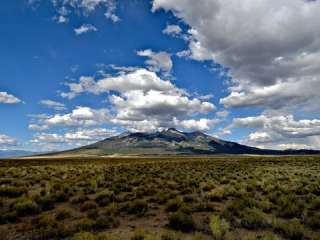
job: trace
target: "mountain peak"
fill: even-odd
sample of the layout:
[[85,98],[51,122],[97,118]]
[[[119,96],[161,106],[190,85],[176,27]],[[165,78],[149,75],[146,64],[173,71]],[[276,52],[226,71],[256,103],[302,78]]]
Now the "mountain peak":
[[195,132],[191,132],[190,135],[197,136],[208,136],[206,134],[200,131],[193,131]]
[[163,130],[163,131],[157,133],[159,133],[164,135],[179,136],[187,136],[187,133],[180,131],[174,128],[168,128],[167,130]]
[[74,152],[97,155],[111,155],[115,154],[130,155],[179,155],[218,154],[307,154],[319,154],[320,151],[286,151],[268,150],[260,149],[243,145],[233,142],[224,141],[213,137],[199,131],[189,132],[183,132],[173,128],[168,128],[168,129],[151,133],[141,132],[129,133],[131,132],[126,132],[115,137],[108,138],[99,142],[70,151]]
[[131,134],[133,134],[129,131],[126,131],[116,136],[117,137],[121,138],[122,137],[126,137],[130,135]]
[[174,128],[169,128],[166,130],[163,131],[166,132],[170,132],[181,133],[181,132]]

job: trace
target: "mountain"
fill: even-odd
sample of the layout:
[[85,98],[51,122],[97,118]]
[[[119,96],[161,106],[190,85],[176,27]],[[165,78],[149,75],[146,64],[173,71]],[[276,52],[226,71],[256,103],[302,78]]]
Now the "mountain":
[[0,158],[17,157],[26,156],[35,154],[34,152],[21,150],[0,150]]
[[93,144],[76,149],[64,152],[62,153],[86,155],[169,155],[195,155],[204,154],[208,155],[213,154],[266,154],[273,155],[298,154],[320,154],[320,151],[310,150],[284,150],[286,151],[261,149],[242,145],[234,142],[224,141],[197,131],[188,133],[179,131],[173,128],[153,133],[144,133],[140,132],[132,133],[128,132],[112,137],[106,139]]

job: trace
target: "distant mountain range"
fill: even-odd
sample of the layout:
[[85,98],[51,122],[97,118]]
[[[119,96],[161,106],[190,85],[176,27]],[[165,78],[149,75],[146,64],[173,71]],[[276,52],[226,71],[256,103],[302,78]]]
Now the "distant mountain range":
[[0,150],[0,158],[17,157],[26,156],[36,154],[35,152],[20,150]]
[[106,139],[90,145],[67,151],[61,153],[67,154],[88,155],[94,155],[98,156],[105,155],[135,155],[139,156],[158,155],[194,155],[229,154],[251,154],[274,155],[309,154],[320,154],[320,151],[312,150],[283,150],[285,151],[262,149],[242,145],[234,142],[224,141],[197,131],[188,133],[179,131],[173,128],[171,128],[166,130],[152,133],[144,133],[140,132],[132,133],[128,132],[112,137]]

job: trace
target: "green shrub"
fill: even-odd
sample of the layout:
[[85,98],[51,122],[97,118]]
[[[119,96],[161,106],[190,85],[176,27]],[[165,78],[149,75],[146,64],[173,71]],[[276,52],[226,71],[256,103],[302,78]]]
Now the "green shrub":
[[37,204],[30,199],[26,198],[20,198],[15,202],[14,207],[15,210],[19,216],[25,216],[37,213],[39,212],[39,208]]
[[81,194],[81,195],[73,197],[72,199],[71,197],[71,203],[74,204],[79,204],[79,203],[81,204],[88,200],[88,197],[85,195]]
[[34,236],[35,239],[63,239],[71,234],[72,230],[62,223],[58,222],[54,217],[55,216],[47,214],[43,214],[32,220],[33,224],[39,232],[38,235],[40,236]]
[[303,212],[303,205],[289,196],[290,197],[283,197],[278,200],[279,204],[279,208],[277,213],[277,217],[278,216],[286,218],[291,218],[295,217],[300,218]]
[[33,224],[39,228],[56,228],[58,225],[58,221],[51,215],[47,214],[43,214],[37,217],[33,220]]
[[100,193],[96,196],[95,201],[101,206],[106,206],[113,201],[114,201],[114,193],[110,191],[107,191]]
[[260,210],[256,209],[247,209],[241,213],[241,224],[244,228],[251,229],[259,229],[268,227],[269,225],[263,214]]
[[241,238],[241,240],[258,240],[258,239],[255,234],[250,234],[248,235],[247,235]]
[[104,229],[109,228],[115,225],[115,220],[113,218],[104,216],[100,216],[102,217],[98,217],[93,226],[95,230],[100,230]]
[[86,214],[88,218],[95,220],[99,215],[99,211],[95,208],[91,209],[90,209],[86,211]]
[[163,233],[161,236],[161,240],[176,240],[177,238],[176,239],[176,234],[172,232],[166,231],[168,232]]
[[36,195],[34,198],[35,201],[40,207],[43,211],[50,210],[54,208],[55,201],[54,200],[51,196],[44,196]]
[[1,186],[0,189],[0,195],[1,197],[16,198],[21,196],[28,191],[25,188],[9,186]]
[[208,198],[213,201],[221,201],[224,197],[225,193],[224,188],[220,187],[218,187],[212,190],[208,193]]
[[245,206],[241,200],[235,200],[233,201],[228,203],[226,209],[223,211],[222,216],[222,217],[226,219],[230,222],[232,223],[237,219],[235,218],[240,217],[241,214],[245,208]]
[[320,229],[320,212],[318,212],[313,215],[308,216],[306,220],[306,224],[313,229]]
[[273,234],[266,234],[268,235],[264,235],[261,239],[262,240],[279,240],[281,239],[277,236]]
[[133,235],[130,239],[131,240],[144,240],[146,237],[146,235],[144,231],[140,230],[136,230]]
[[304,230],[303,226],[299,221],[298,219],[293,219],[288,222],[284,222],[274,221],[273,226],[274,230],[277,232],[278,232],[287,238],[291,240],[300,240],[304,238]]
[[112,203],[106,207],[103,212],[103,214],[107,215],[108,216],[114,215],[118,213],[119,211],[119,207],[117,203]]
[[120,236],[114,233],[100,233],[96,235],[95,238],[97,240],[122,240],[122,238],[120,238]]
[[192,216],[187,214],[180,211],[179,211],[170,215],[169,220],[169,227],[173,229],[178,230],[185,232],[189,232],[193,230],[194,230],[195,226],[194,220],[193,220]]
[[142,200],[135,200],[131,202],[130,203],[128,206],[128,213],[131,214],[136,214],[140,216],[144,215],[147,211],[148,209],[148,205],[146,201]]
[[47,193],[46,189],[41,189],[40,192],[40,196],[45,196]]
[[153,201],[159,204],[163,204],[166,203],[169,197],[167,196],[169,195],[162,192],[158,192],[152,199],[153,199]]
[[85,202],[80,206],[80,211],[84,212],[92,209],[96,209],[98,207],[96,203],[93,201],[89,200]]
[[63,191],[60,191],[56,192],[54,195],[53,193],[53,197],[54,197],[56,202],[64,202],[68,201],[69,197],[69,194]]
[[196,199],[196,197],[192,195],[186,195],[183,197],[183,201],[187,203],[194,202]]
[[320,198],[315,198],[311,201],[310,208],[310,209],[315,210],[320,210]]
[[92,231],[94,228],[95,221],[87,218],[83,218],[85,219],[81,219],[76,225],[76,229],[79,231]]
[[225,220],[220,218],[221,217],[216,216],[212,216],[210,219],[210,223],[209,223],[212,235],[214,240],[223,240],[230,227],[230,225]]
[[246,195],[243,195],[239,201],[240,201],[240,204],[242,208],[253,208],[257,207],[259,203],[256,201],[252,195],[244,194]]
[[56,219],[60,221],[70,218],[72,215],[70,210],[68,209],[61,209],[57,211],[56,215]]
[[215,210],[215,206],[212,203],[205,201],[201,202],[199,202],[193,205],[192,211],[195,212],[211,212]]
[[180,207],[182,203],[182,200],[179,198],[174,198],[176,199],[172,199],[168,201],[165,207],[165,210],[168,212],[176,212]]
[[192,240],[204,240],[205,239],[203,235],[199,233],[196,233],[193,237],[192,235]]
[[192,206],[185,203],[182,203],[179,209],[179,211],[189,214],[193,211]]
[[270,213],[272,209],[272,203],[268,200],[267,199],[260,201],[258,204],[259,208],[263,210],[263,212],[268,213]]
[[18,218],[17,213],[16,211],[10,211],[8,212],[0,212],[0,224],[13,223],[15,223],[16,222]]
[[87,232],[80,232],[82,233],[78,233],[73,236],[72,240],[96,240],[96,238],[94,234]]
[[208,182],[204,182],[200,183],[200,187],[202,191],[206,192],[209,191],[214,188],[215,184],[214,182],[210,181]]
[[7,185],[5,184],[11,185],[15,183],[16,183],[17,180],[13,178],[0,178],[0,185]]

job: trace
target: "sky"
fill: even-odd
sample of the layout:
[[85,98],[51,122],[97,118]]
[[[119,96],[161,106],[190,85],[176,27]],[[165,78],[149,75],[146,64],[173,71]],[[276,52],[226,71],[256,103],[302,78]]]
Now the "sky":
[[320,1],[298,0],[150,0],[13,0],[1,2],[0,15],[1,36],[0,41],[0,150],[20,149],[40,152],[69,149],[98,141],[125,131],[153,132],[173,127],[183,131],[203,131],[210,135],[224,139],[262,148],[284,149],[293,148],[320,149]]

